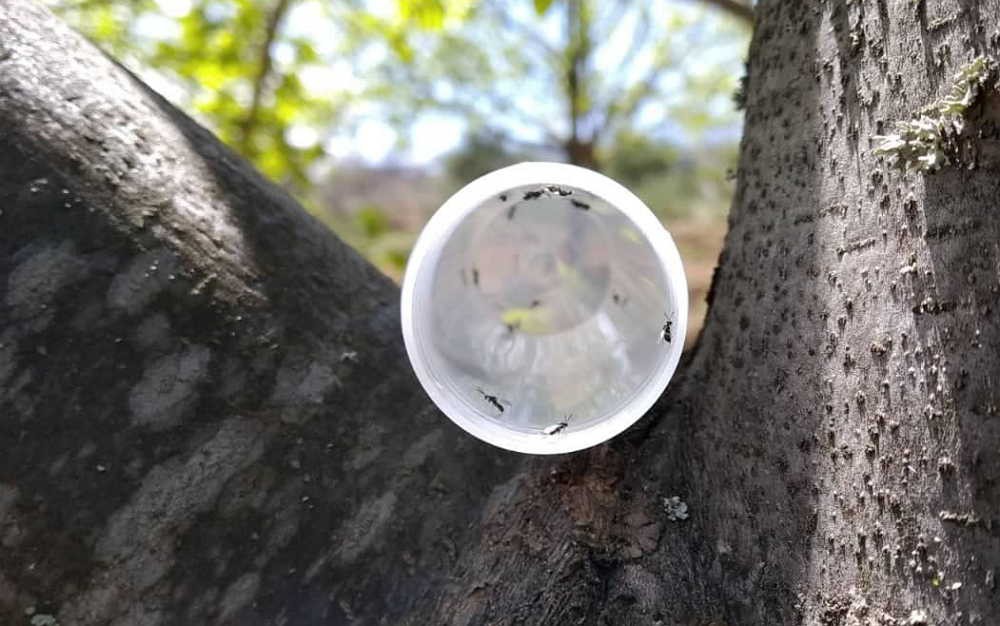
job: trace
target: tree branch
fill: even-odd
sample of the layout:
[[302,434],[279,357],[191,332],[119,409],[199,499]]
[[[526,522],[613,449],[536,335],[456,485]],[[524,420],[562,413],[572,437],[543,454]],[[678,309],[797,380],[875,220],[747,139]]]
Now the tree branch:
[[501,24],[503,28],[510,31],[523,40],[536,46],[542,54],[551,59],[558,58],[559,52],[552,43],[545,40],[540,34],[538,29],[530,27],[522,22],[517,20],[512,17],[507,7],[497,6],[493,3],[485,5],[492,18]]
[[276,4],[268,16],[264,38],[259,51],[259,60],[258,71],[253,81],[251,102],[244,120],[240,125],[241,133],[239,140],[240,151],[244,154],[256,154],[253,144],[252,137],[259,121],[260,108],[273,66],[271,48],[276,38],[281,23],[291,4],[291,0],[277,0]]
[[661,48],[657,59],[642,78],[638,80],[628,89],[618,97],[611,99],[604,112],[604,118],[599,128],[598,134],[604,134],[619,120],[628,119],[636,113],[644,102],[656,91],[657,77],[674,62],[665,43],[661,43]]
[[[0,624],[22,623],[28,599],[41,598],[62,624],[152,623],[403,622],[403,615],[447,579],[457,552],[478,539],[482,503],[522,459],[482,444],[446,423],[430,404],[407,364],[399,327],[398,291],[392,283],[227,147],[75,33],[34,0],[0,0],[0,370],[0,526],[19,529],[17,540],[1,547]],[[413,546],[417,567],[402,567],[397,547],[425,534]],[[231,590],[208,598],[205,589]]]
[[747,24],[752,26],[755,21],[755,16],[753,7],[745,3],[738,0],[700,0],[700,1],[712,6],[716,7],[743,21]]
[[431,107],[438,110],[454,112],[470,120],[482,122],[495,122],[499,119],[505,119],[524,126],[539,128],[547,145],[529,141],[524,145],[543,146],[560,150],[566,139],[551,126],[549,120],[532,114],[519,107],[517,101],[505,96],[498,89],[483,93],[468,93],[461,90],[461,85],[457,86],[453,97],[445,99],[435,96],[427,81],[409,72],[404,76],[410,85],[410,95],[415,96],[419,107]]

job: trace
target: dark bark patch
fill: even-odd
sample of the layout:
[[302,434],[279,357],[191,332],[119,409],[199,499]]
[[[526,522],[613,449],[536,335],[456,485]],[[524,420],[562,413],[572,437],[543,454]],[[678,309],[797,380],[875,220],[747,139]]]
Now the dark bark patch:
[[69,240],[58,243],[30,244],[14,255],[13,261],[14,265],[8,277],[5,296],[5,302],[11,309],[13,319],[26,322],[34,332],[42,331],[53,319],[50,308],[57,293],[67,285],[85,278],[90,270],[87,261],[76,252],[76,245]]
[[198,399],[198,388],[208,375],[212,352],[203,346],[191,345],[180,351],[159,357],[147,366],[140,381],[133,387],[129,395],[129,406],[133,424],[159,430],[174,426]]
[[137,314],[151,302],[155,296],[174,280],[178,260],[165,249],[161,249],[138,255],[129,262],[127,267],[112,280],[107,296],[108,305],[113,309],[123,310],[129,314]]

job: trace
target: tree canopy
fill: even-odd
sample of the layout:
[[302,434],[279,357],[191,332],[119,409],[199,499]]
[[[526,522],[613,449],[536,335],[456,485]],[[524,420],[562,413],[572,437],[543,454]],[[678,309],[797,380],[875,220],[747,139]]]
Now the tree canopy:
[[642,135],[656,142],[734,141],[739,122],[730,104],[750,28],[737,3],[625,2],[598,3],[591,0],[519,0],[514,2],[451,0],[399,0],[391,2],[296,0],[116,0],[48,0],[60,14],[172,100],[191,111],[274,180],[302,188],[310,180],[310,167],[326,155],[339,136],[341,145],[365,138],[351,133],[374,119],[394,129],[401,147],[409,144],[413,128],[427,115],[446,116],[472,144],[486,136],[497,137],[516,152],[598,166],[609,159],[620,137]]

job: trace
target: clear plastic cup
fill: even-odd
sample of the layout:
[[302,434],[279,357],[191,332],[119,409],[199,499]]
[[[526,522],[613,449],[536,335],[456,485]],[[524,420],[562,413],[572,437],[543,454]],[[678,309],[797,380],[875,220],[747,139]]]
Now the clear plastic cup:
[[665,389],[679,361],[685,337],[688,305],[687,285],[680,257],[670,235],[640,199],[613,180],[584,168],[559,163],[523,163],[492,172],[468,184],[445,202],[424,228],[409,259],[402,288],[401,317],[407,353],[417,377],[433,401],[452,421],[475,437],[502,448],[525,453],[550,454],[575,451],[604,442],[629,427],[649,409]]

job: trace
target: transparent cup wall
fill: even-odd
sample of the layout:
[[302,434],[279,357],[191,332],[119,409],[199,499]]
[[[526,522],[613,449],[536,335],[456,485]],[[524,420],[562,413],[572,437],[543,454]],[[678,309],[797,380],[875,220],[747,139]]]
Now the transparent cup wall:
[[555,437],[586,429],[618,413],[663,365],[673,342],[683,342],[683,329],[677,328],[679,303],[672,300],[660,259],[634,222],[601,198],[571,185],[525,185],[505,190],[482,203],[453,228],[423,284],[430,286],[415,295],[415,316],[425,319],[419,342],[436,385],[453,400],[452,411],[463,411],[468,419],[488,420],[498,427],[537,437]]

